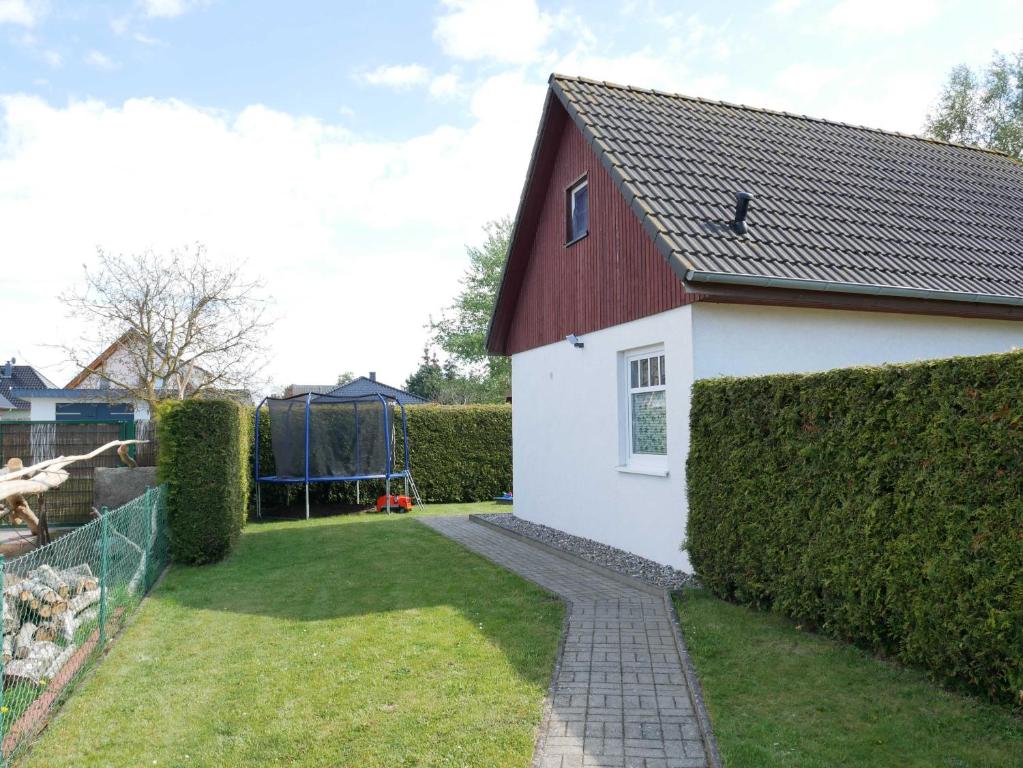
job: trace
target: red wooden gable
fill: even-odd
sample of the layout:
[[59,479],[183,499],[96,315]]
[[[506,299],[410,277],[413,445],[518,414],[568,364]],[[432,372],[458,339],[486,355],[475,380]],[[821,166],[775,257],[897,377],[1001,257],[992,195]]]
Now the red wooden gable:
[[[513,354],[561,340],[570,333],[581,335],[682,306],[700,298],[687,290],[665,260],[576,125],[556,100],[549,104],[523,203],[490,338],[491,352]],[[566,196],[568,187],[586,174],[589,188],[589,235],[570,245],[566,245]]]

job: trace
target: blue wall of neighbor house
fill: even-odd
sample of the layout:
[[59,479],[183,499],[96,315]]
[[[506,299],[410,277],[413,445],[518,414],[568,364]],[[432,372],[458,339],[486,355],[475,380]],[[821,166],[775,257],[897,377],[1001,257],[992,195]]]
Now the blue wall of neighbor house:
[[134,409],[131,403],[105,403],[71,402],[71,403],[56,403],[56,421],[101,421],[105,422],[116,421],[130,422],[134,420]]

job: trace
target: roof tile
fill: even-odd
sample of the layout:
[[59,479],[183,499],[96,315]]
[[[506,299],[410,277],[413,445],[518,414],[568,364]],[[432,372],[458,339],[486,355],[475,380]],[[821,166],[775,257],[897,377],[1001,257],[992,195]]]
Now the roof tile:
[[[758,276],[989,296],[1004,301],[1023,298],[1023,166],[1012,158],[994,152],[801,116],[555,75],[551,84],[597,152],[616,167],[618,183],[651,234],[663,249],[699,271],[724,276]],[[740,239],[728,226],[734,211],[734,193],[741,190],[753,193],[748,236]]]

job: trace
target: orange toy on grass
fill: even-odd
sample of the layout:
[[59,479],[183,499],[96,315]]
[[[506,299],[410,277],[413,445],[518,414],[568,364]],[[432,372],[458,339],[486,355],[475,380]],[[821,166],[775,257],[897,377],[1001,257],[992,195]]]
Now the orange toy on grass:
[[[392,509],[398,509],[406,512],[411,511],[413,507],[413,503],[410,497],[402,495],[392,495],[390,497],[390,505]],[[377,498],[376,507],[376,511],[380,512],[387,508],[387,496],[383,495]]]

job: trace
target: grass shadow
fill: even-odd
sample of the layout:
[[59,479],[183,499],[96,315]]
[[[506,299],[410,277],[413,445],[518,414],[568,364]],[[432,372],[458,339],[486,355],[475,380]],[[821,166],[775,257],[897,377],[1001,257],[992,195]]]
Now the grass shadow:
[[521,676],[529,682],[546,686],[550,670],[539,668],[535,658],[557,643],[563,606],[557,597],[469,551],[409,517],[373,515],[263,524],[249,527],[231,556],[221,564],[199,568],[175,567],[151,598],[195,610],[270,617],[296,622],[317,622],[445,606],[457,611],[496,644]]

